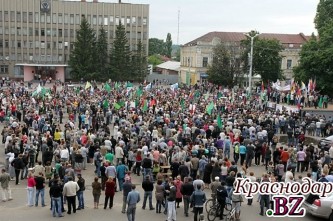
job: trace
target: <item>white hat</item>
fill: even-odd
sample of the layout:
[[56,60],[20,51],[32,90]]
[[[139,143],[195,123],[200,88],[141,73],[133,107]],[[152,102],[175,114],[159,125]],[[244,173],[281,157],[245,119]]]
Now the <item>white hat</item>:
[[215,181],[219,181],[220,178],[217,176],[215,177]]

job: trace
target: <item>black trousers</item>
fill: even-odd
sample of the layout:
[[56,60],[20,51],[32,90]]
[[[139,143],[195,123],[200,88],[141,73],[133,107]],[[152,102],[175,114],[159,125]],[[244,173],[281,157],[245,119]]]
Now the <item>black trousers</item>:
[[76,196],[68,196],[66,197],[67,201],[68,209],[67,213],[70,214],[71,214],[72,209],[73,207],[73,213],[76,213]]
[[194,221],[198,221],[198,215],[202,214],[203,212],[203,207],[194,207]]
[[19,181],[20,171],[22,170],[18,169],[15,169],[16,185],[18,185]]
[[112,196],[105,196],[104,207],[105,210],[106,208],[109,200],[109,208],[111,209],[113,206],[113,201],[114,197]]

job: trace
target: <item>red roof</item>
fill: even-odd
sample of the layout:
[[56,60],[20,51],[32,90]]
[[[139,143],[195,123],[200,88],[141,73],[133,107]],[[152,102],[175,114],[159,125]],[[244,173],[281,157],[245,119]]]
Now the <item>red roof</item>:
[[[184,46],[190,46],[197,45],[198,42],[210,42],[215,38],[217,38],[221,39],[221,42],[240,42],[246,38],[245,34],[241,32],[210,32],[192,41],[185,44]],[[309,37],[310,36],[306,36],[302,33],[296,34],[286,34],[266,33],[262,33],[257,37],[268,39],[275,39],[279,41],[284,45],[289,45],[291,44],[295,46],[293,47],[298,47],[308,41]]]

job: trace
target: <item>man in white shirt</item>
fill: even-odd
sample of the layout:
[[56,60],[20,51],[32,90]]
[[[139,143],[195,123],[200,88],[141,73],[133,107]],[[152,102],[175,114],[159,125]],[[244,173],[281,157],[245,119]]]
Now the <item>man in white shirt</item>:
[[67,203],[68,207],[67,214],[71,214],[72,209],[73,209],[73,213],[76,213],[76,194],[79,189],[80,189],[77,183],[78,182],[74,182],[72,176],[68,177],[68,181],[64,186],[63,190],[63,194],[66,198],[67,199]]
[[120,141],[119,144],[116,146],[115,151],[115,156],[117,161],[117,165],[120,161],[123,161],[124,154],[123,149],[123,145]]

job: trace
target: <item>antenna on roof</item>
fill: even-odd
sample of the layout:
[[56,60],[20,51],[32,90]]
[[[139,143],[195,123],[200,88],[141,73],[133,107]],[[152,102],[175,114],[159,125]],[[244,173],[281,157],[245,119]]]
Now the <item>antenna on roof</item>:
[[178,24],[177,37],[177,45],[179,45],[179,36],[180,22],[180,11],[178,8]]

